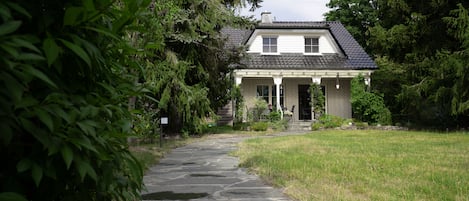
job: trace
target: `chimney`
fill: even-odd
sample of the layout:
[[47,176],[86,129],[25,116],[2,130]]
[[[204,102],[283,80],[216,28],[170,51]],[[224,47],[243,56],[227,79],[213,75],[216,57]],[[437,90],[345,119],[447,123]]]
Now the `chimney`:
[[273,22],[271,14],[271,12],[265,11],[261,13],[261,23],[271,23]]

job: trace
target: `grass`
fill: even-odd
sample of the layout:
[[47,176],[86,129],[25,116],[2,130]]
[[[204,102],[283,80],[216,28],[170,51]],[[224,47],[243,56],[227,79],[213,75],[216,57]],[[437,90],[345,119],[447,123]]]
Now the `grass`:
[[423,132],[362,130],[358,131],[340,131],[332,130],[312,133],[304,136],[289,136],[274,138],[258,138],[248,140],[242,143],[236,155],[240,157],[241,166],[247,167],[258,174],[272,184],[285,188],[285,192],[293,198],[299,200],[469,200],[469,135],[460,133],[444,134]]
[[165,140],[162,147],[160,147],[159,143],[147,144],[142,144],[129,146],[129,150],[130,150],[133,156],[135,156],[138,161],[142,164],[145,169],[147,169],[151,166],[158,163],[161,158],[163,158],[166,153],[173,149],[187,144],[194,141],[193,137],[186,139],[175,139]]

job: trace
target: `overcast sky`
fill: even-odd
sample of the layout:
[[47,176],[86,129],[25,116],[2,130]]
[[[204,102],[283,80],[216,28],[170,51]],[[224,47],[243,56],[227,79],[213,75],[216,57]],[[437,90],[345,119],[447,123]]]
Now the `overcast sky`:
[[254,15],[255,19],[260,19],[260,13],[264,11],[271,11],[272,15],[276,21],[324,21],[324,13],[328,12],[329,10],[326,5],[330,0],[264,0],[261,4],[262,7],[257,9],[253,12],[250,12],[248,8],[241,10],[240,14],[245,16],[249,16]]

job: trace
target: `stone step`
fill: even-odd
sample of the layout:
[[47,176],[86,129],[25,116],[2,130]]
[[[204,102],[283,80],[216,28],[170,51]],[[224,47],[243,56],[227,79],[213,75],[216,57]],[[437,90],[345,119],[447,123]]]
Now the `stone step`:
[[288,126],[288,130],[291,131],[309,131],[311,130],[311,126],[312,122],[308,121],[292,121],[294,122],[289,122]]

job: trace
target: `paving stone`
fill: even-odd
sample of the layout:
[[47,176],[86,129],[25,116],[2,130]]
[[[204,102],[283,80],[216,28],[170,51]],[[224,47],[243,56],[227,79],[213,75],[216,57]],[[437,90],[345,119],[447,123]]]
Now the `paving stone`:
[[242,168],[238,168],[239,160],[235,157],[227,155],[237,149],[236,144],[247,138],[239,137],[230,138],[210,139],[174,149],[171,153],[167,154],[164,159],[160,160],[160,163],[150,168],[144,178],[144,182],[146,189],[142,194],[146,200],[182,200],[205,201],[226,201],[230,200],[239,201],[290,201],[291,199],[284,195],[281,190],[272,187],[264,183],[258,176],[249,174]]

